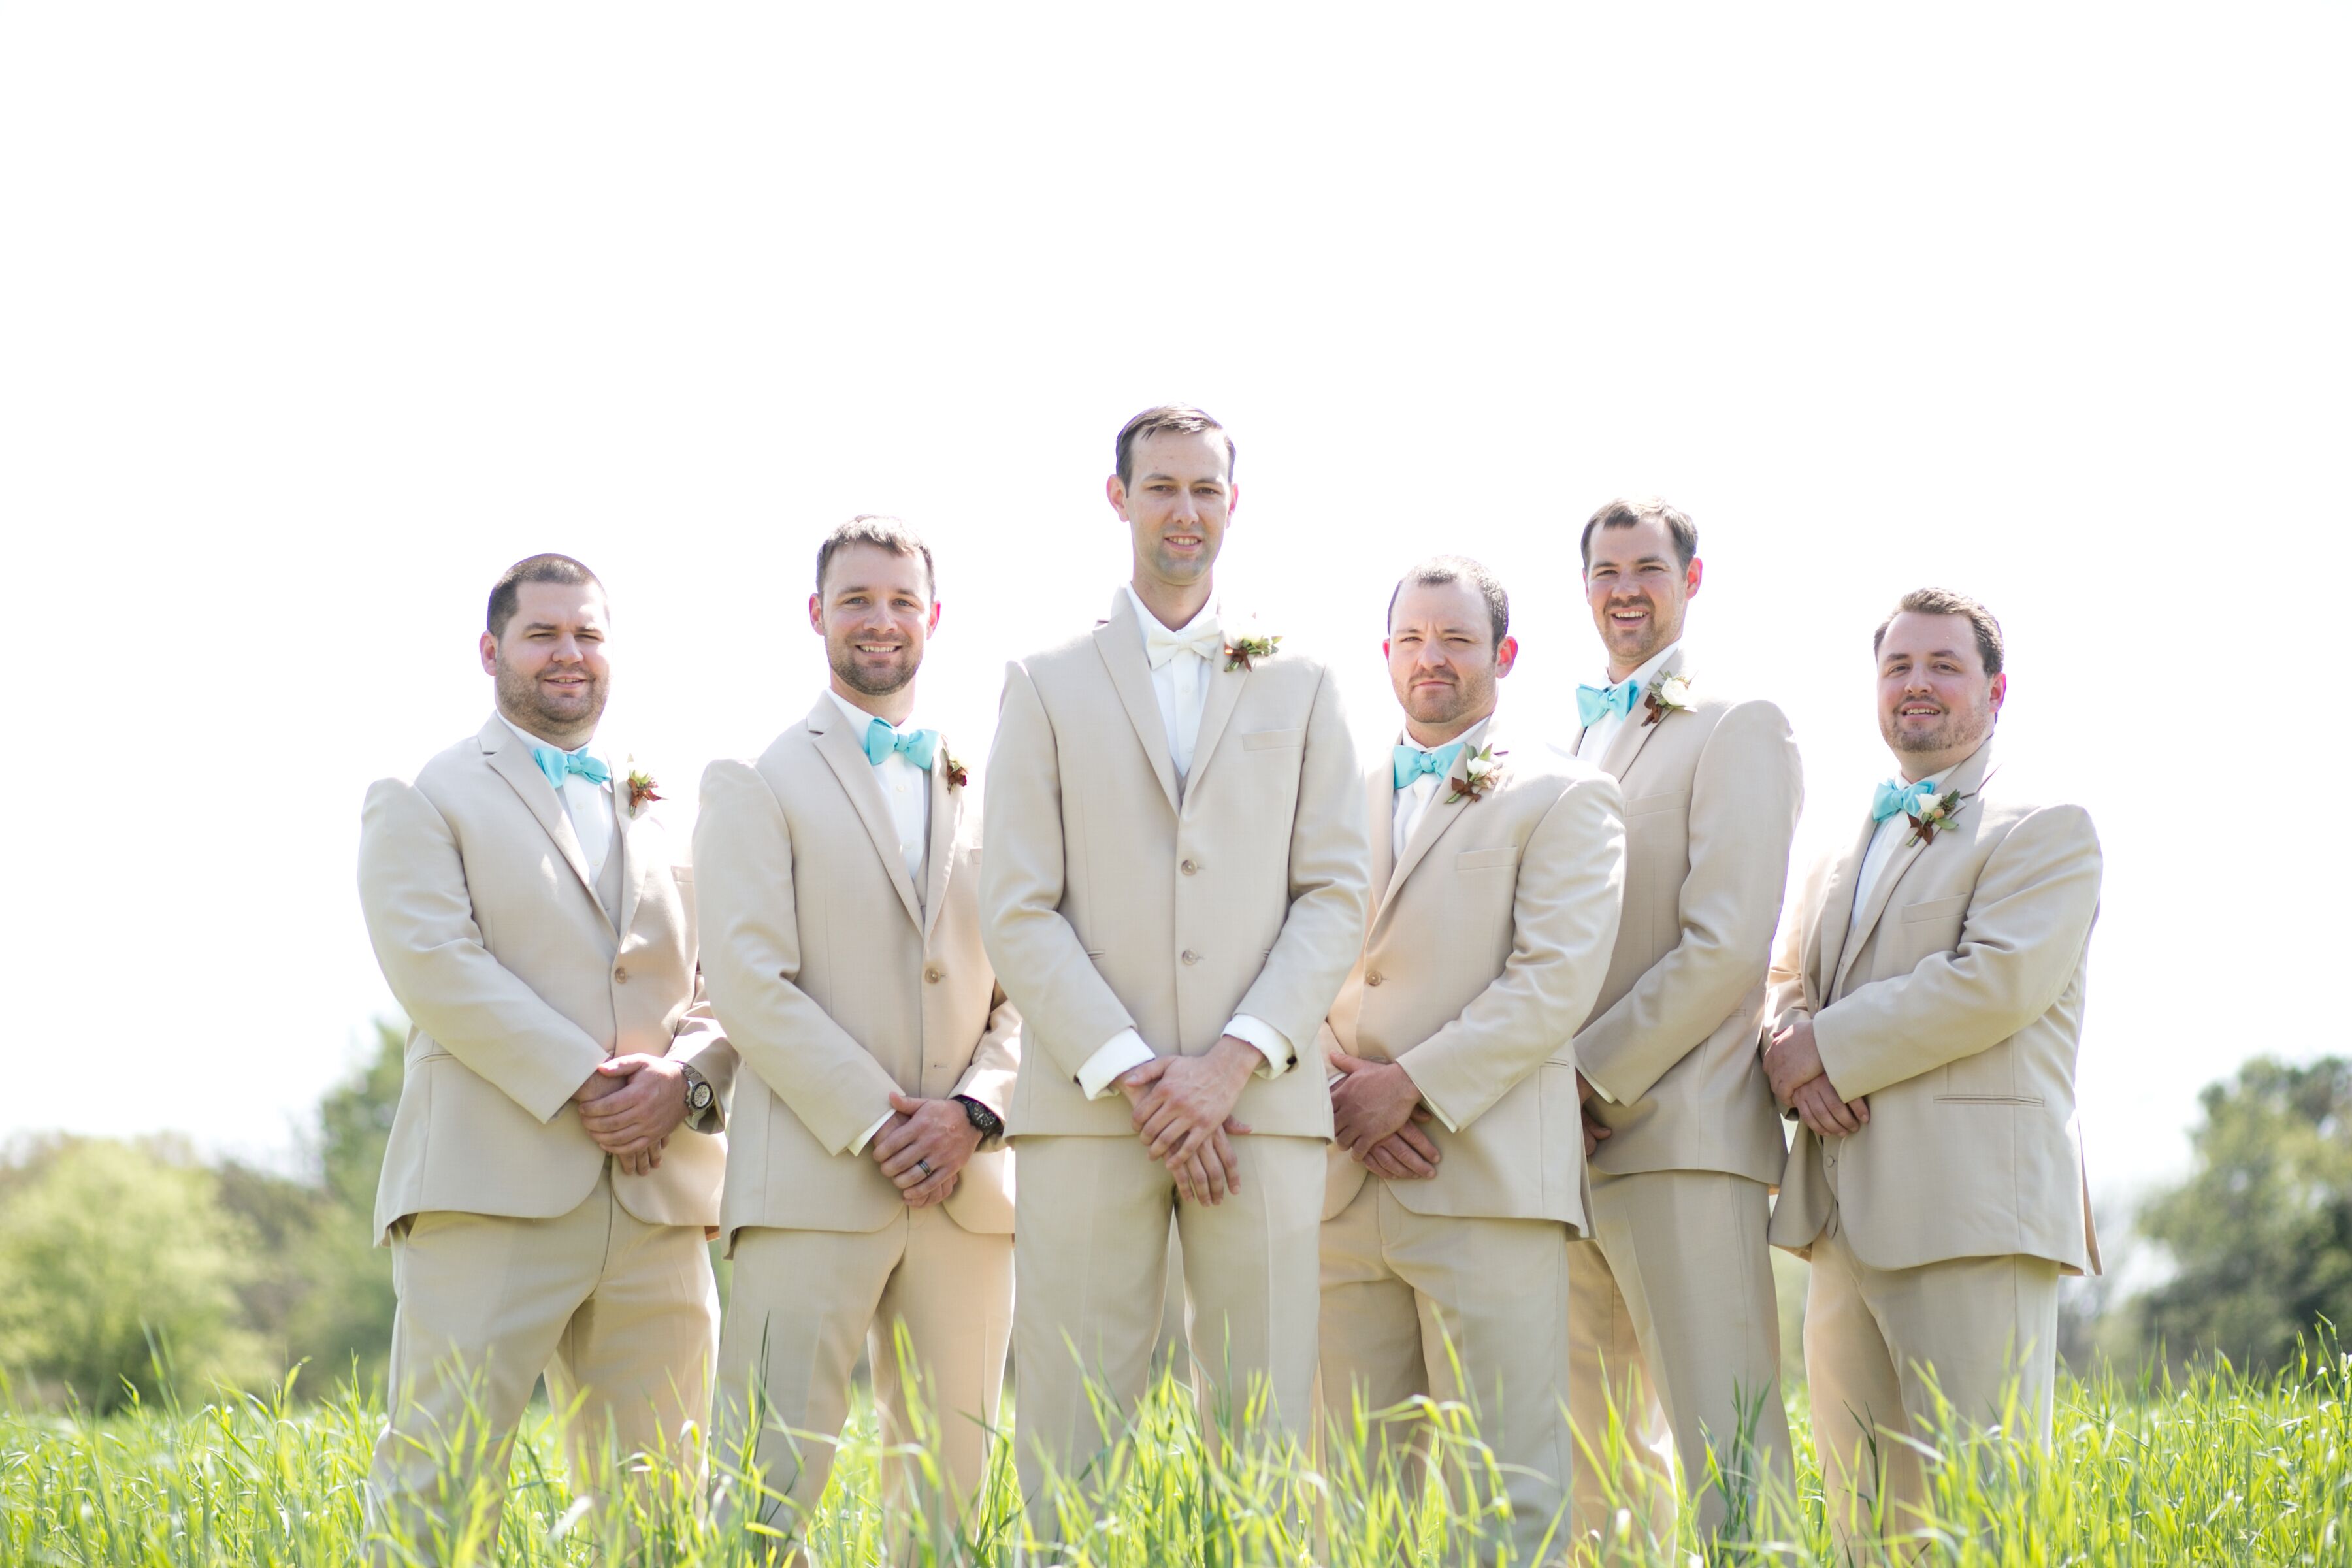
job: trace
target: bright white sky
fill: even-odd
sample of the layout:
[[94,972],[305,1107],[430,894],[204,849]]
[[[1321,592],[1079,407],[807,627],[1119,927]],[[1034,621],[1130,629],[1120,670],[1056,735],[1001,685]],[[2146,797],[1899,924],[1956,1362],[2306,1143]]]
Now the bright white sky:
[[1340,664],[1369,740],[1391,721],[1377,644],[1389,584],[1419,554],[1466,550],[1503,574],[1526,652],[1506,703],[1557,727],[1598,654],[1576,582],[1575,528],[1612,493],[1658,490],[1698,519],[1708,574],[1691,623],[1701,669],[1782,702],[1807,759],[1808,839],[1845,835],[1887,763],[1873,721],[1867,633],[1899,592],[1932,581],[1981,595],[2006,621],[2014,675],[2003,746],[2092,803],[2109,855],[2081,1079],[2095,1186],[2121,1196],[2181,1165],[2197,1090],[2252,1053],[2342,1050],[2340,788],[2315,710],[2344,685],[2348,310],[2347,12],[2333,6],[1933,11],[1514,7],[530,7],[13,6],[0,21],[0,642],[16,894],[2,920],[12,1027],[0,1130],[190,1131],[205,1147],[278,1158],[390,1004],[364,941],[352,885],[362,791],[478,726],[490,700],[473,643],[495,573],[540,549],[583,556],[612,587],[617,677],[605,736],[658,774],[685,816],[708,758],[755,751],[812,702],[823,665],[803,610],[816,538],[854,511],[898,512],[934,541],[946,609],[922,710],[980,757],[1004,660],[1099,615],[1125,569],[1123,533],[1100,497],[1114,430],[1136,408],[1177,397],[1214,410],[1242,449],[1225,593]]

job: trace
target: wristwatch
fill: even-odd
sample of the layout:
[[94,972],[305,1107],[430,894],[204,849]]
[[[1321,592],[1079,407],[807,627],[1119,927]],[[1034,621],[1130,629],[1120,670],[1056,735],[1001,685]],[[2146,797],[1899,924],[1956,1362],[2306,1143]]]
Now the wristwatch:
[[680,1064],[680,1070],[686,1083],[687,1125],[698,1131],[711,1110],[715,1098],[712,1087],[692,1064]]
[[981,1142],[985,1145],[1002,1137],[1003,1131],[1003,1121],[985,1105],[970,1096],[958,1095],[951,1097],[964,1107],[968,1121],[981,1135]]

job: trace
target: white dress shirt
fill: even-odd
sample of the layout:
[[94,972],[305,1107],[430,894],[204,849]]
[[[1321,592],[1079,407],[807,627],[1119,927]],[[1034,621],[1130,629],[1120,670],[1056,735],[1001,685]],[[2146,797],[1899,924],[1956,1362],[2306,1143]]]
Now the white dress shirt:
[[[1573,754],[1579,759],[1598,763],[1631,716],[1620,716],[1613,709],[1597,722],[1585,730]],[[1658,652],[1633,671],[1629,679],[1636,682],[1636,711],[1640,710],[1642,693],[1679,645],[1678,640]],[[1622,683],[1610,679],[1605,668],[1600,684],[1614,686]]]
[[[1187,779],[1198,736],[1212,668],[1208,655],[1179,649],[1150,673],[1179,784]],[[1082,1089],[1089,1098],[1100,1098],[1113,1090],[1115,1079],[1155,1055],[1132,1026],[1111,1037],[1081,1066],[1077,1077]],[[1251,1045],[1265,1059],[1256,1070],[1259,1077],[1278,1077],[1294,1064],[1296,1055],[1286,1035],[1254,1016],[1236,1014],[1223,1031]],[[1173,635],[1182,638],[1200,638],[1206,647],[1209,633],[1217,630],[1217,607],[1213,602]],[[1160,623],[1129,585],[1125,588],[1143,629],[1147,651]]]
[[[1391,838],[1392,863],[1402,860],[1406,845],[1445,779],[1441,774],[1425,773],[1417,776],[1405,789],[1397,793],[1393,812]],[[1491,719],[1491,714],[1457,737],[1465,753],[1478,751]],[[1425,752],[1444,749],[1421,745],[1406,732],[1399,735],[1398,744]]]
[[[1915,829],[1907,812],[1898,811],[1877,825],[1857,874],[1854,898],[1849,915],[1849,938],[1876,884],[1899,847]],[[1949,766],[1941,773],[1930,776],[1927,781],[1939,795],[1944,779],[1953,770]]]
[[[579,773],[569,773],[556,792],[565,809],[588,867],[592,882],[601,879],[614,833],[614,814],[612,780],[598,785]],[[500,721],[529,747],[565,750],[517,726],[501,712]],[[611,771],[611,759],[594,751],[592,740],[568,751],[572,756],[593,756]]]
[[[929,839],[929,773],[896,751],[875,767],[876,779],[889,812],[902,858],[919,900],[925,894],[925,863]],[[853,734],[862,747],[870,724],[877,719],[830,688],[827,692],[854,724]],[[894,736],[903,736],[919,725],[890,726]]]

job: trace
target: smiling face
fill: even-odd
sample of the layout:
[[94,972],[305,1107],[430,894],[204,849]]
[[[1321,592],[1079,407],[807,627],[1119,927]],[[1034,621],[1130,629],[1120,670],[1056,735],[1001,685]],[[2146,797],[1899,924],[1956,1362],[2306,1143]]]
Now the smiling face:
[[1511,670],[1517,651],[1516,639],[1506,636],[1497,647],[1493,639],[1493,623],[1486,599],[1471,584],[1459,580],[1446,583],[1406,585],[1399,591],[1391,616],[1390,635],[1383,646],[1395,694],[1408,719],[1408,732],[1423,745],[1442,745],[1492,713],[1496,704],[1496,681]]
[[903,690],[917,676],[929,637],[938,625],[939,606],[932,599],[922,555],[861,542],[843,545],[829,557],[822,587],[809,601],[810,624],[824,637],[832,674],[852,692],[873,698],[885,698]]
[[1704,563],[1695,556],[1686,568],[1680,563],[1670,531],[1661,519],[1649,517],[1630,525],[1592,529],[1584,574],[1588,601],[1607,654],[1612,679],[1620,680],[1681,637],[1688,599],[1699,590]]
[[1107,483],[1109,501],[1130,530],[1136,576],[1180,594],[1208,580],[1238,496],[1231,483],[1226,437],[1221,430],[1189,432],[1163,430],[1137,440],[1131,453],[1132,483],[1113,475]]
[[607,608],[602,588],[594,584],[524,582],[517,585],[516,609],[499,635],[482,634],[479,649],[485,670],[493,675],[499,710],[515,724],[545,740],[573,748],[591,738],[606,703],[609,670],[606,659]]
[[1935,774],[1973,752],[1989,733],[2006,695],[2006,672],[1989,675],[1969,616],[1903,611],[1889,622],[1877,649],[1879,720],[1884,739],[1901,759],[1906,777],[1916,779]]

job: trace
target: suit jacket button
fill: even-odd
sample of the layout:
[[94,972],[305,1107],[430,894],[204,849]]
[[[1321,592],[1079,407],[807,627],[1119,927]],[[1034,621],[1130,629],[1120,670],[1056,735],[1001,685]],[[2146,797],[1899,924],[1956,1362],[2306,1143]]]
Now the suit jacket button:
[[1196,873],[1199,868],[1195,860],[1188,858],[1181,862],[1181,869],[1182,873],[1189,876]]
[[625,965],[615,967],[614,973],[614,979],[616,984],[626,984],[628,977],[628,973]]
[[924,978],[927,983],[935,984],[940,983],[943,978],[943,970],[935,964],[925,967]]
[[1367,985],[1377,986],[1383,983],[1383,977],[1379,972],[1371,972],[1367,973],[1365,979]]
[[1185,950],[1181,954],[1181,962],[1187,965],[1195,964],[1199,960],[1199,956],[1193,950]]

